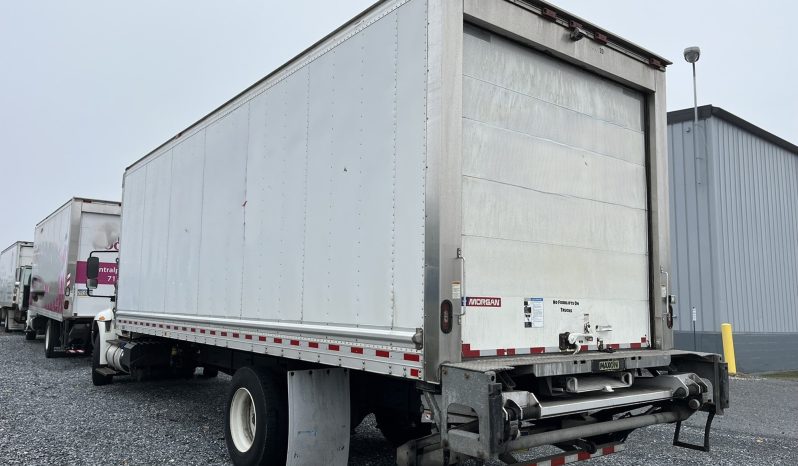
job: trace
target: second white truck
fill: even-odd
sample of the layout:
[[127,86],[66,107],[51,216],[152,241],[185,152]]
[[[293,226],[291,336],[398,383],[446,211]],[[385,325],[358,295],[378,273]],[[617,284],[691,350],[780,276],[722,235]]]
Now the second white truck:
[[[666,60],[545,2],[512,0],[384,0],[127,168],[124,175],[119,285],[115,307],[99,314],[94,325],[93,382],[100,386],[121,375],[192,374],[198,366],[209,376],[221,371],[232,375],[224,418],[227,447],[234,464],[338,465],[347,463],[350,430],[368,413],[374,413],[380,430],[398,447],[398,464],[451,464],[465,458],[515,460],[512,452],[547,445],[564,449],[552,465],[618,451],[634,428],[676,422],[676,444],[681,446],[680,423],[700,411],[707,413],[707,425],[729,405],[726,366],[718,355],[673,351],[670,272],[665,93]],[[100,258],[88,260],[88,279],[100,278]]]
[[24,329],[29,293],[30,278],[33,253],[33,243],[28,241],[17,241],[0,253],[0,325],[5,331],[20,330]]
[[[111,304],[115,293],[120,221],[120,203],[75,197],[71,199],[35,226],[31,286],[31,295],[26,328],[26,338],[31,339],[40,333],[45,333],[45,355],[51,357],[66,353],[83,353],[91,349],[90,324],[97,313]],[[86,275],[86,259],[93,254],[102,261],[101,271],[97,285],[93,291],[88,291]]]

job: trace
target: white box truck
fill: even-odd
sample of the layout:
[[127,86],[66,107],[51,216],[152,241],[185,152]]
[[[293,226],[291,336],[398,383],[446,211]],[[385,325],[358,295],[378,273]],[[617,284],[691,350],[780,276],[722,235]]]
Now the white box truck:
[[[127,168],[124,175],[119,282],[115,307],[99,314],[94,327],[93,382],[101,386],[121,374],[224,372],[233,376],[225,412],[226,442],[233,464],[346,464],[350,429],[368,413],[375,413],[379,428],[396,445],[399,464],[450,464],[465,458],[514,460],[511,452],[551,444],[565,451],[552,462],[587,458],[619,450],[631,430],[658,423],[676,423],[678,446],[680,423],[698,411],[708,412],[707,424],[728,405],[728,374],[719,355],[673,351],[668,228],[665,81],[666,60],[544,2],[495,0],[386,0],[380,2]],[[89,260],[89,279],[95,278],[99,259]]]
[[0,253],[0,324],[6,332],[24,329],[29,293],[30,272],[33,254],[33,243],[28,241],[17,241],[8,247]]
[[[45,333],[45,355],[49,357],[70,353],[83,353],[91,349],[90,327],[94,317],[115,299],[115,289],[120,227],[120,203],[75,197],[71,199],[36,225],[34,240],[30,303],[27,317],[26,338],[33,339],[38,334]],[[86,270],[86,259],[90,256],[100,258],[102,266],[98,285],[91,290],[87,289]]]

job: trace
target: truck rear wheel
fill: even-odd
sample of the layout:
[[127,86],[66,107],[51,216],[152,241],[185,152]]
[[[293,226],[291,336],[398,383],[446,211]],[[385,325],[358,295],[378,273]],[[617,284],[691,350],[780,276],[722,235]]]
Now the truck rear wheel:
[[288,426],[287,389],[284,372],[244,366],[236,372],[233,377],[225,408],[225,438],[228,451],[233,464],[238,466],[249,465],[283,465],[286,461]]
[[48,319],[45,334],[45,354],[46,358],[53,358],[59,356],[59,353],[54,349],[61,346],[61,323],[52,319]]

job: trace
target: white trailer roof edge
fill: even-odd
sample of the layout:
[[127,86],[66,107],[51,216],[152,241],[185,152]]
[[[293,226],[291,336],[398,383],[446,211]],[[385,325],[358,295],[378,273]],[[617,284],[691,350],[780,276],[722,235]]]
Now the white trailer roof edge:
[[[61,205],[56,209],[37,223],[36,227],[40,226],[43,223],[74,202],[78,201],[89,204],[91,204],[121,206],[121,201],[115,201],[77,197],[72,197]],[[112,213],[99,210],[82,209],[84,211],[102,213]]]
[[0,254],[4,253],[12,249],[12,248],[21,247],[32,247],[33,245],[33,241],[16,241],[6,248],[1,251],[0,250]]

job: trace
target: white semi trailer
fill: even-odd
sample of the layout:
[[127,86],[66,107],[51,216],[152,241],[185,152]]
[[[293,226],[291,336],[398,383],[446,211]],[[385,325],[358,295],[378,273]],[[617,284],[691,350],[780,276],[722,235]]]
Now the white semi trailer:
[[[33,339],[39,334],[45,333],[45,353],[48,358],[67,353],[83,353],[90,349],[91,342],[90,329],[94,317],[114,300],[119,239],[120,203],[75,197],[71,199],[35,226],[32,273],[30,289],[31,298],[27,317],[26,338]],[[92,291],[87,288],[86,260],[90,255],[100,258],[102,262],[100,281]]]
[[[713,415],[728,406],[728,374],[719,355],[673,351],[668,228],[665,75],[666,60],[539,0],[386,0],[380,2],[127,168],[124,175],[119,282],[115,307],[98,315],[94,328],[93,382],[101,386],[121,374],[140,376],[162,372],[223,371],[233,376],[225,412],[226,442],[233,464],[346,464],[350,429],[372,411],[387,438],[398,445],[399,464],[451,464],[463,458],[499,458],[512,464],[512,452],[550,444],[565,450],[553,463],[616,452],[633,429],[659,423],[676,423],[678,446],[680,423],[698,411],[707,411],[707,435]],[[94,277],[99,259],[89,260],[89,279]]]
[[30,273],[33,254],[33,243],[28,241],[17,241],[8,247],[0,253],[0,324],[5,331],[20,330],[24,329],[28,301]]

